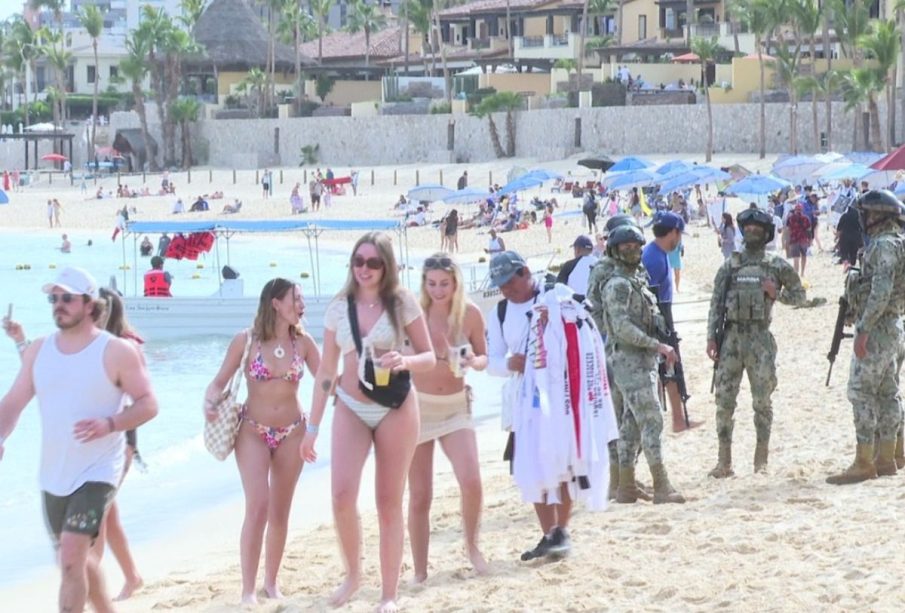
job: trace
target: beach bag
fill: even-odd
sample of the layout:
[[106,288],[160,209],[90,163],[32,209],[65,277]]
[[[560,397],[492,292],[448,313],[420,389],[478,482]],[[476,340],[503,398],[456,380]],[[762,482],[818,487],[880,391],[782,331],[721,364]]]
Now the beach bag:
[[203,437],[206,449],[217,459],[221,461],[225,460],[233,450],[240,423],[239,418],[242,404],[238,399],[238,389],[244,375],[245,364],[249,354],[252,338],[251,330],[246,330],[247,339],[239,368],[233,375],[217,406],[217,417],[212,421],[205,420]]
[[366,356],[363,350],[356,309],[354,300],[352,296],[348,296],[347,300],[348,306],[348,314],[351,331],[359,357],[363,362],[363,377],[359,378],[359,389],[367,397],[382,406],[392,409],[398,409],[405,401],[411,389],[411,376],[409,371],[391,372],[388,385],[377,387],[376,382],[373,357]]

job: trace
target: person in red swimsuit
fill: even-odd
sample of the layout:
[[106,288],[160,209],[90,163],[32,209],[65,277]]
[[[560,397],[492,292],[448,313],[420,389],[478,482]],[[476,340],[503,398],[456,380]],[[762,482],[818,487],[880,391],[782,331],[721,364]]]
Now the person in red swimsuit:
[[[305,367],[314,375],[320,364],[320,353],[314,340],[300,325],[305,306],[299,286],[284,278],[274,278],[263,287],[253,328],[239,333],[232,339],[221,368],[205,392],[205,411],[208,419],[212,419],[217,404],[234,373],[241,368],[247,381],[248,396],[241,413],[242,422],[235,443],[235,454],[246,499],[246,511],[240,539],[240,561],[242,576],[242,603],[256,604],[255,584],[262,548],[265,552],[264,590],[269,598],[281,598],[277,577],[287,536],[289,513],[294,492],[303,464],[296,450],[304,435],[304,417],[297,396],[299,383]],[[246,364],[240,364],[250,335],[251,347]]]

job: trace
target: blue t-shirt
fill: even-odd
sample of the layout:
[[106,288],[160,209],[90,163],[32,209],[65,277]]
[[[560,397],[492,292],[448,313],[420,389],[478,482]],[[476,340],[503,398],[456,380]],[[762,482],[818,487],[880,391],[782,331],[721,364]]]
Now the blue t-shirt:
[[668,254],[653,241],[644,246],[642,253],[642,262],[648,274],[650,286],[655,287],[659,302],[664,303],[672,303],[673,289],[672,271],[668,259]]

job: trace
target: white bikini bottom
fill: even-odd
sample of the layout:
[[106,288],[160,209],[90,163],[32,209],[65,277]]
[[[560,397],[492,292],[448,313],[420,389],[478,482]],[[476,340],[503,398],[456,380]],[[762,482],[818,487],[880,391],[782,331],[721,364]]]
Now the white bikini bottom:
[[357,400],[340,387],[336,386],[336,396],[360,419],[372,430],[376,430],[379,424],[391,409],[375,403]]

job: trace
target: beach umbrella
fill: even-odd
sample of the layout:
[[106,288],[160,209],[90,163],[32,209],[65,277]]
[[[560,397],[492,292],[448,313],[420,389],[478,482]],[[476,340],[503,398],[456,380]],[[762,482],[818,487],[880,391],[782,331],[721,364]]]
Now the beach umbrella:
[[903,173],[899,171],[889,170],[874,170],[869,168],[869,172],[857,178],[860,181],[866,181],[871,188],[875,189],[886,188],[895,181],[899,180],[899,176]]
[[750,175],[730,185],[728,191],[734,194],[750,194],[759,195],[768,194],[790,186],[790,182],[783,179],[767,175]]
[[524,175],[528,173],[528,171],[526,168],[519,166],[514,166],[507,172],[506,179],[507,183],[511,182]]
[[673,57],[672,62],[675,63],[695,63],[700,62],[700,58],[697,54],[690,52],[683,54]]
[[484,190],[471,187],[456,191],[443,198],[442,201],[447,204],[468,204],[487,200],[493,195]]
[[545,169],[534,169],[525,174],[535,177],[543,179],[544,181],[551,180],[559,179],[563,178],[563,175],[559,173]]
[[849,160],[855,163],[866,165],[870,165],[884,157],[884,154],[876,152],[852,152],[844,156]]
[[777,162],[772,168],[771,173],[776,176],[791,181],[800,181],[810,176],[816,170],[827,164],[810,156],[794,156]]
[[656,171],[657,174],[667,176],[672,176],[677,171],[686,171],[691,169],[694,166],[682,160],[674,160],[665,163],[659,167]]
[[835,152],[827,152],[819,154],[812,156],[817,160],[827,163],[827,164],[836,162],[845,161],[845,155]]
[[425,184],[410,189],[407,194],[410,200],[430,202],[441,200],[455,191],[439,184]]
[[0,189],[0,204],[8,204],[9,200],[8,196],[4,190]]
[[41,157],[42,160],[47,161],[52,161],[56,162],[60,161],[64,161],[68,159],[66,156],[60,154],[54,153],[46,154]]
[[885,171],[894,170],[905,170],[905,145],[903,145],[894,150],[884,157],[870,164],[870,167],[876,170],[881,170]]
[[503,194],[507,194],[528,189],[542,185],[547,179],[528,173],[508,183],[500,189],[497,193]]
[[698,184],[702,185],[731,180],[732,176],[729,173],[718,169],[705,166],[697,166],[687,171],[673,176],[661,183],[660,188],[661,193],[666,193],[693,185]]
[[832,181],[846,179],[858,179],[863,176],[875,172],[870,168],[862,164],[849,163],[844,166],[826,171],[822,169],[817,173],[820,178],[827,181]]
[[662,178],[654,172],[648,169],[640,169],[621,173],[607,178],[605,183],[609,189],[614,190],[648,186],[659,182]]
[[579,165],[594,170],[599,170],[605,172],[607,172],[615,163],[610,157],[601,153],[600,153],[581,159],[576,163]]
[[609,172],[622,172],[645,169],[654,165],[651,162],[635,156],[628,156],[623,158],[609,169]]

